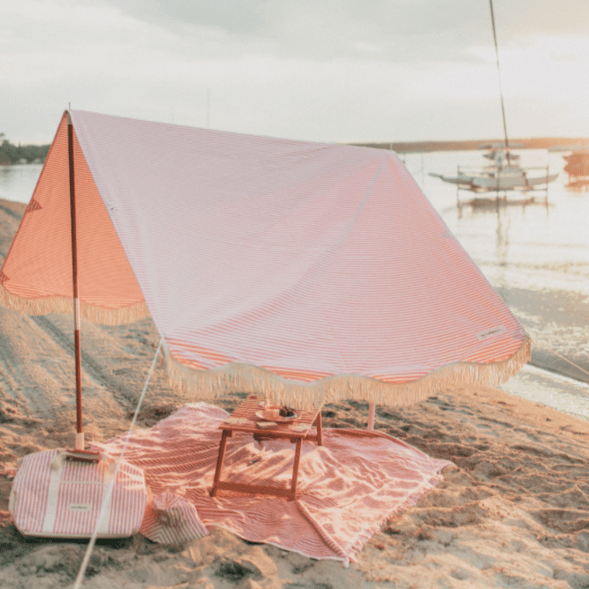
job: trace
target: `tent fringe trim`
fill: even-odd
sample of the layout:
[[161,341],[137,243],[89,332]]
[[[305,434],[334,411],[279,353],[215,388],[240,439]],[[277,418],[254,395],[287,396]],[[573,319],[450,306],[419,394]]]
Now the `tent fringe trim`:
[[165,362],[171,384],[196,399],[211,400],[230,392],[239,392],[263,394],[270,401],[302,409],[315,407],[351,399],[392,407],[404,407],[422,401],[435,394],[444,392],[451,388],[468,384],[478,386],[498,385],[505,382],[531,359],[531,338],[526,335],[523,344],[512,356],[503,361],[489,364],[467,363],[457,363],[442,367],[417,380],[404,383],[389,383],[375,379],[356,375],[337,375],[309,383],[288,380],[267,370],[247,364],[233,363],[209,370],[193,369],[179,362],[164,343]]
[[[0,305],[9,309],[30,315],[44,315],[54,313],[73,313],[74,304],[72,298],[60,297],[36,298],[30,299],[20,297],[9,292],[0,283]],[[88,304],[80,300],[80,309],[81,317],[98,324],[113,326],[127,324],[149,316],[147,305],[143,302],[116,309],[103,308]]]

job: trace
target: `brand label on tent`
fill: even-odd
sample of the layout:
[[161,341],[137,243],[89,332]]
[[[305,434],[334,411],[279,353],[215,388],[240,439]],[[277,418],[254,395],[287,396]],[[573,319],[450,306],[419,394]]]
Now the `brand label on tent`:
[[75,512],[85,512],[90,511],[91,507],[91,504],[90,504],[73,503],[69,505],[69,510]]
[[507,331],[504,326],[500,326],[490,329],[477,333],[478,340],[483,340],[503,333]]

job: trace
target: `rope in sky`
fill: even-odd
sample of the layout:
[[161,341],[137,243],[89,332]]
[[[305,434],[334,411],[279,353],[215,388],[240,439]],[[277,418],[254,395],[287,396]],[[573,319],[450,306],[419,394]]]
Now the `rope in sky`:
[[497,39],[493,5],[493,0],[489,0],[490,7],[493,36],[495,49],[496,59],[496,64],[498,76],[499,89],[501,104],[502,113],[505,144],[506,149],[509,149],[508,136],[507,131],[505,111],[503,94],[502,87],[500,68]]

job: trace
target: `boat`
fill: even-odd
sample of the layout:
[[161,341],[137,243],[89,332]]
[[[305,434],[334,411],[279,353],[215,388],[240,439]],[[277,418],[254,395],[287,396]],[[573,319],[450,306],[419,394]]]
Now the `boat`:
[[[480,168],[462,168],[458,166],[457,176],[446,176],[442,174],[430,173],[432,177],[437,177],[446,182],[457,185],[458,189],[465,189],[476,193],[485,192],[529,191],[544,188],[546,192],[545,202],[547,203],[547,185],[557,179],[558,174],[549,174],[548,165],[544,168],[522,168],[519,163],[519,155],[512,153],[510,149],[525,147],[523,143],[509,142],[508,138],[499,59],[493,4],[492,0],[489,0],[500,97],[504,136],[504,141],[497,143],[489,143],[480,147],[489,151],[483,156],[491,160],[493,164]],[[480,204],[475,198],[471,203],[475,207]],[[502,202],[508,202],[506,198]],[[498,194],[496,201],[499,202]]]
[[474,192],[527,191],[546,187],[558,177],[558,173],[550,174],[547,167],[525,168],[518,165],[519,155],[511,152],[510,148],[503,146],[499,147],[494,144],[484,146],[490,151],[483,156],[493,160],[493,164],[478,168],[458,167],[457,176],[448,176],[436,173],[430,173],[430,176],[439,178],[445,182],[457,185],[460,188]]
[[566,146],[554,146],[548,149],[553,152],[570,152],[569,155],[562,155],[566,162],[564,171],[568,176],[567,188],[575,190],[587,190],[589,187],[589,146],[585,145],[570,145]]

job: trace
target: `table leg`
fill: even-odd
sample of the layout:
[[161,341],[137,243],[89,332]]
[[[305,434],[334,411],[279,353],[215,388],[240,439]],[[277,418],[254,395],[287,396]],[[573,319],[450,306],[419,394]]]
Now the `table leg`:
[[375,410],[375,404],[373,403],[369,403],[369,412],[367,429],[370,431],[374,430]]
[[219,452],[216,468],[213,486],[209,496],[215,497],[217,492],[217,487],[219,482],[223,464],[226,446],[228,436],[229,432],[225,429],[222,433],[222,438],[220,443]]
[[317,434],[317,441],[318,445],[323,445],[322,442],[322,422],[321,409],[318,413],[316,420]]
[[291,500],[296,500],[296,489],[298,476],[298,472],[301,452],[302,438],[298,438],[296,444],[295,455],[293,467],[293,475],[291,485]]

